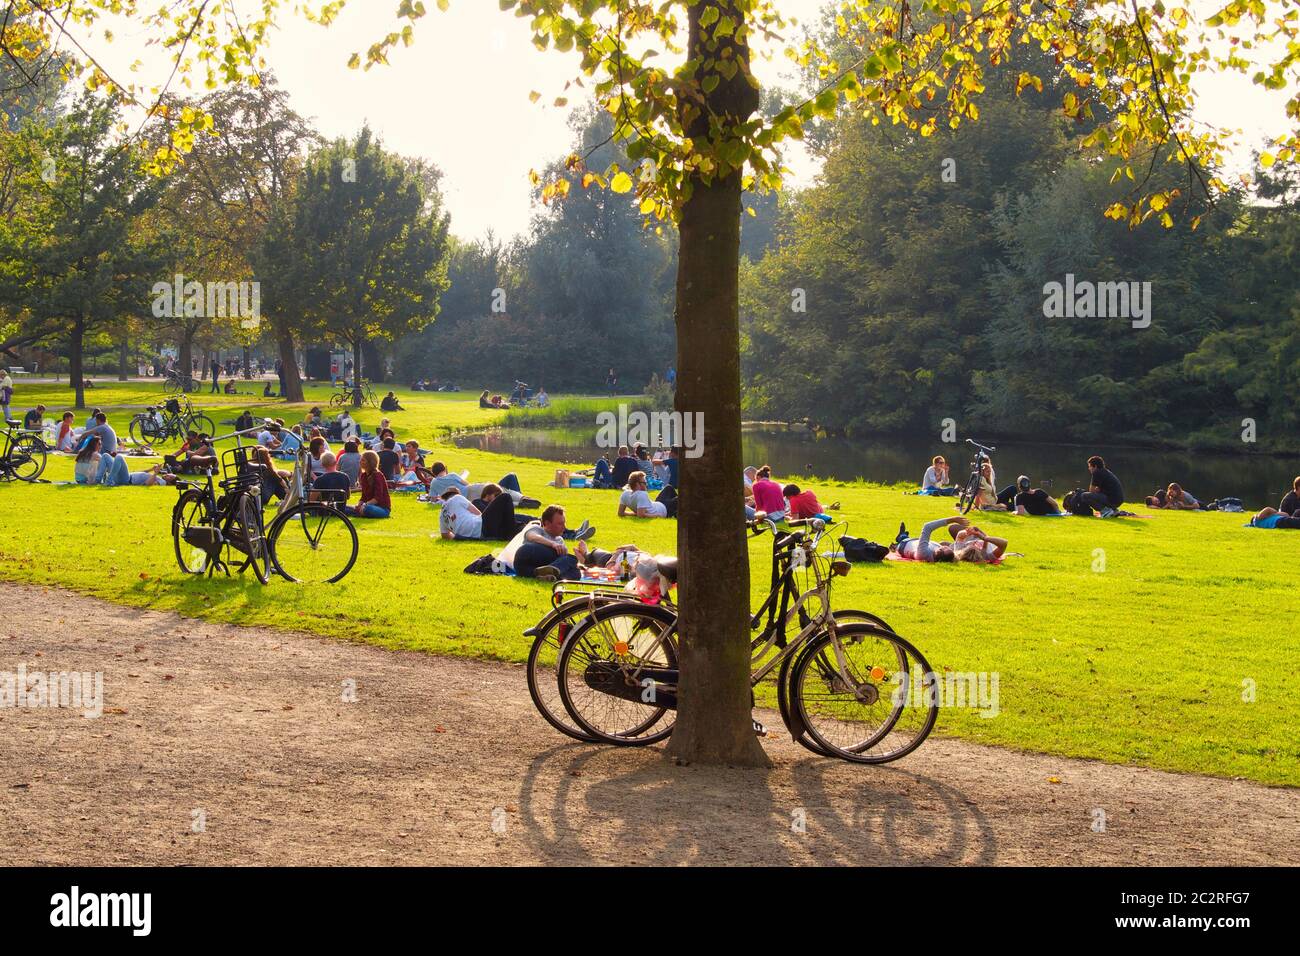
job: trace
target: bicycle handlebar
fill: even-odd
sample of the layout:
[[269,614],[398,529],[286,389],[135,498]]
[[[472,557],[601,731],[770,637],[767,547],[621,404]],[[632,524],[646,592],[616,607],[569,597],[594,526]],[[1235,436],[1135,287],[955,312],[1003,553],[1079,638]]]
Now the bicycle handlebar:
[[996,451],[996,448],[992,446],[984,446],[968,438],[965,441],[976,448],[985,452],[991,452]]

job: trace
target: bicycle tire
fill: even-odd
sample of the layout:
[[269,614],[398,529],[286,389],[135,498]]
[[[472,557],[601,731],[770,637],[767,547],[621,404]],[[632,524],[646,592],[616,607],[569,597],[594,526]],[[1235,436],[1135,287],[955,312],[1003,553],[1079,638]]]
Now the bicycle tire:
[[[789,704],[789,677],[795,665],[807,651],[808,644],[799,652],[786,658],[778,671],[777,686],[778,708],[783,721],[793,740],[809,750],[822,756],[832,756],[809,735],[799,716]],[[845,609],[831,612],[837,623],[867,623],[893,632],[892,628],[882,618],[869,612],[853,609]]]
[[212,437],[215,433],[215,424],[212,419],[205,414],[200,413],[189,416],[181,430],[190,429]]
[[975,475],[971,475],[962,493],[959,503],[959,509],[962,514],[967,514],[971,509],[978,495],[979,485],[979,477]]
[[[819,660],[832,639],[829,633],[824,632],[812,639],[799,657],[789,676],[792,707],[809,737],[831,756],[851,762],[869,764],[888,763],[908,755],[921,745],[934,727],[938,714],[937,698],[927,689],[923,694],[923,702],[928,701],[921,725],[902,746],[880,753],[870,752],[894,732],[903,713],[907,712],[907,704],[898,700],[897,687],[891,695],[891,712],[867,738],[845,746],[829,739],[825,731],[809,712],[809,680],[816,663],[818,672],[812,679],[824,678],[826,671],[833,671],[832,678],[842,683],[843,677],[829,660]],[[896,666],[901,653],[903,663],[894,672],[895,676],[901,675],[910,692],[913,666],[925,681],[932,683],[935,678],[929,664],[915,647],[893,632],[863,624],[851,624],[837,629],[837,639],[872,638],[893,646]],[[868,705],[873,705],[882,699],[877,682],[885,679],[887,672],[878,677],[872,669],[869,680],[854,680],[856,697],[867,686],[874,688]]]
[[210,558],[205,552],[184,539],[184,530],[189,527],[209,524],[206,494],[193,487],[182,492],[173,508],[172,519],[172,527],[175,555],[182,574],[201,575],[206,572]]
[[[597,740],[578,727],[564,707],[558,688],[558,657],[563,645],[579,622],[577,619],[593,610],[589,597],[578,597],[570,600],[549,612],[536,630],[526,663],[526,679],[530,696],[538,712],[553,728],[570,737],[585,742],[593,742]],[[606,603],[629,600],[625,597],[614,597]],[[545,691],[549,687],[552,693]]]
[[[679,665],[675,641],[671,636],[676,626],[676,615],[664,608],[648,605],[620,603],[596,610],[579,624],[562,649],[557,664],[557,682],[564,706],[577,726],[597,741],[623,746],[644,746],[660,742],[672,734],[675,717],[662,724],[663,718],[673,712],[668,706],[656,706],[652,701],[634,700],[602,691],[589,684],[601,697],[590,697],[592,701],[622,700],[633,705],[628,719],[617,716],[607,720],[575,702],[571,688],[588,682],[593,664],[602,662],[617,668],[612,659],[616,648],[608,647],[609,653],[600,645],[611,643],[609,639],[626,642],[625,657],[633,654],[650,665],[675,671]],[[625,622],[621,629],[610,623],[617,617],[636,617],[655,630],[653,634],[639,633]],[[649,658],[644,653],[662,650],[662,662]],[[596,726],[597,718],[604,724],[616,723],[629,725],[616,727]],[[640,643],[647,636],[651,644]],[[644,692],[633,692],[640,698]]]
[[[286,580],[295,583],[335,583],[347,575],[355,564],[359,551],[359,542],[355,527],[343,511],[320,502],[300,502],[277,517],[266,534],[270,560],[277,573]],[[303,567],[293,567],[293,559],[287,556],[289,541],[285,541],[285,550],[281,550],[281,537],[287,529],[303,534],[303,543],[308,551],[317,551],[328,526],[335,522],[348,533],[345,540],[350,540],[350,552],[339,570],[329,576],[305,578]],[[325,566],[326,570],[338,566],[332,563]],[[314,527],[312,521],[319,521]]]
[[329,399],[329,406],[336,408],[342,407],[350,400],[349,396],[339,393],[332,393]]
[[227,524],[226,542],[227,546],[227,565],[235,566],[235,555],[242,555],[244,561],[237,567],[240,573],[251,568],[259,583],[266,585],[270,579],[266,540],[263,529],[258,499],[249,492],[240,492],[237,500],[231,509],[231,517]]
[[16,479],[28,482],[35,482],[44,471],[47,463],[47,449],[40,437],[34,434],[19,434],[13,440],[7,455],[8,468]]

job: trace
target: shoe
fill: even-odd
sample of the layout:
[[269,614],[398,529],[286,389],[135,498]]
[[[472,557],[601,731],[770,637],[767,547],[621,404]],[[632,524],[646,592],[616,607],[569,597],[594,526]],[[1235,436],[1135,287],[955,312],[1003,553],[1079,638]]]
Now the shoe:
[[828,511],[836,511],[840,510],[841,506],[840,501],[835,501],[828,506]]
[[575,539],[579,541],[586,541],[591,539],[596,534],[596,528],[584,521],[583,526],[575,536]]
[[1100,512],[1100,517],[1107,518],[1115,517],[1119,514],[1115,508],[1107,507]]
[[541,506],[541,501],[538,499],[526,497],[521,497],[517,507],[525,509],[535,509]]
[[561,574],[559,569],[551,565],[547,565],[539,568],[535,571],[534,576],[536,579],[551,583],[557,582],[560,578]]
[[585,540],[584,535],[590,526],[588,520],[584,519],[577,529],[573,530],[573,540]]

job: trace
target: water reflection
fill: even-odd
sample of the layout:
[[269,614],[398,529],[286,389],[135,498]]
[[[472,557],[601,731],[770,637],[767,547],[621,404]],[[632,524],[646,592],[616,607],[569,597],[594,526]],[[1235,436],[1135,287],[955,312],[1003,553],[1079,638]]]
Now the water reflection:
[[[1176,480],[1202,501],[1231,495],[1242,498],[1249,508],[1276,505],[1300,470],[1300,457],[1237,456],[1098,445],[1091,446],[993,441],[998,450],[994,457],[999,484],[1010,484],[1018,474],[1028,474],[1035,483],[1050,481],[1053,492],[1062,494],[1087,482],[1086,457],[1100,453],[1123,481],[1129,501],[1139,500],[1159,486]],[[969,446],[905,438],[850,439],[818,437],[804,428],[747,425],[743,434],[745,461],[754,464],[770,463],[778,479],[796,481],[804,474],[847,480],[918,484],[931,456],[942,453],[949,461],[955,478],[969,473]],[[598,455],[594,429],[555,428],[539,429],[498,429],[455,436],[456,445],[565,463],[592,462]]]

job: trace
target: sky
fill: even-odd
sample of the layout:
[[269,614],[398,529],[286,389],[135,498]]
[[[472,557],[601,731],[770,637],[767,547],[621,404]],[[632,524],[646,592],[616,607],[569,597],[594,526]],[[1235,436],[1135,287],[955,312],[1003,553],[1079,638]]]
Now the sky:
[[[414,45],[392,51],[389,64],[364,71],[347,69],[347,59],[392,29],[396,0],[352,0],[328,29],[289,14],[270,42],[266,57],[297,111],[310,119],[325,137],[350,136],[367,121],[391,151],[433,160],[445,173],[442,184],[455,235],[479,239],[489,231],[506,240],[528,230],[533,197],[527,173],[570,151],[573,135],[567,124],[571,106],[583,97],[583,90],[569,90],[570,106],[558,108],[551,104],[576,74],[577,57],[533,48],[526,21],[500,11],[496,0],[451,0],[449,11],[441,14],[430,1],[428,15],[416,23]],[[1282,95],[1263,92],[1244,77],[1218,77],[1199,86],[1202,97],[1199,120],[1244,131],[1234,165],[1244,171],[1249,153],[1269,133],[1283,130]],[[138,34],[126,27],[103,49],[105,63],[121,68],[143,54]],[[794,85],[788,61],[777,56],[754,63],[762,83]],[[818,168],[808,156],[788,155],[794,188],[814,181]],[[810,22],[824,0],[779,0],[783,13]],[[543,94],[537,104],[529,101],[532,90]],[[1192,0],[1192,7],[1205,7],[1211,0]]]

